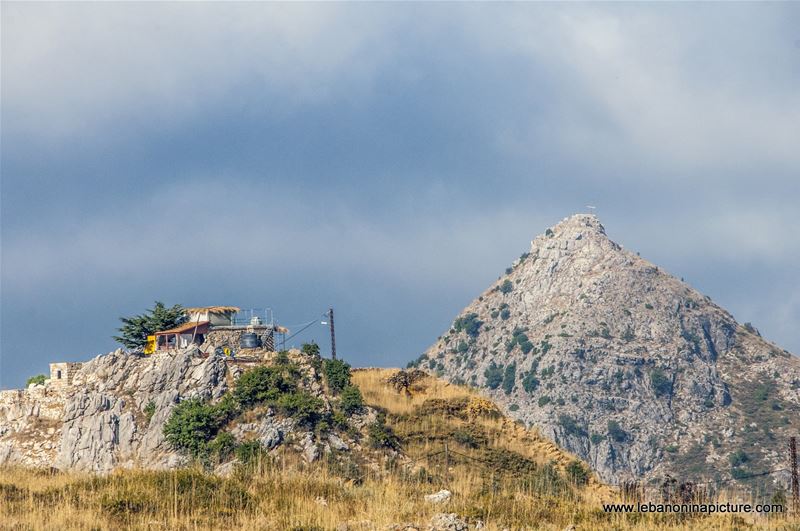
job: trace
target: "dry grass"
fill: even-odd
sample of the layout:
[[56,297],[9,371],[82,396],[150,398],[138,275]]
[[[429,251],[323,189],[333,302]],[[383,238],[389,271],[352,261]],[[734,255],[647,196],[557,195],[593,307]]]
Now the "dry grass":
[[[454,512],[473,521],[480,518],[488,529],[562,529],[573,523],[577,529],[738,529],[749,528],[800,530],[800,521],[781,518],[715,516],[703,518],[680,515],[658,516],[647,514],[614,515],[602,513],[600,502],[617,498],[614,491],[592,480],[587,487],[575,487],[564,480],[563,469],[573,458],[533,433],[490,413],[483,402],[483,413],[467,416],[453,404],[469,404],[474,397],[468,389],[428,379],[406,398],[382,383],[389,371],[356,371],[352,378],[361,388],[367,403],[386,409],[388,423],[402,439],[404,452],[415,459],[448,446],[448,460],[442,454],[418,460],[409,468],[389,453],[369,466],[362,466],[356,474],[344,472],[328,460],[308,467],[286,446],[275,457],[258,462],[251,470],[240,469],[228,478],[215,477],[198,470],[151,472],[131,470],[100,477],[76,473],[54,473],[12,468],[0,469],[0,529],[307,529],[333,529],[346,521],[352,529],[382,529],[393,523],[413,523],[423,527],[436,512]],[[445,507],[427,504],[422,496],[446,487],[455,494]],[[480,460],[503,458],[502,466],[490,466]],[[556,477],[543,473],[556,470]],[[481,441],[473,446],[470,437]]]

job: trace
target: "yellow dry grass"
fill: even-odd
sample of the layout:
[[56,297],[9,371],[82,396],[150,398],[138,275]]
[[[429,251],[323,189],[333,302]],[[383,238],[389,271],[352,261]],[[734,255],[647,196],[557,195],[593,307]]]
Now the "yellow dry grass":
[[[517,456],[517,462],[554,463],[559,471],[574,458],[515,423],[490,415],[491,404],[473,395],[470,390],[433,379],[423,381],[409,397],[398,394],[383,382],[392,373],[383,370],[355,371],[352,380],[359,385],[367,403],[387,410],[387,422],[403,440],[403,451],[414,459],[439,450],[447,443],[451,454],[419,459],[410,471],[389,453],[373,467],[363,466],[356,481],[325,460],[308,467],[286,446],[274,457],[222,479],[195,469],[157,472],[127,470],[100,477],[79,473],[55,473],[17,468],[0,468],[0,529],[148,529],[192,530],[199,529],[295,530],[332,529],[347,523],[347,529],[385,529],[392,524],[413,524],[423,529],[436,512],[453,512],[473,521],[480,518],[488,530],[511,529],[561,530],[572,524],[577,530],[626,529],[800,529],[800,519],[733,516],[695,517],[687,515],[604,514],[600,503],[617,497],[613,490],[592,480],[586,488],[566,488],[560,492],[549,485],[489,468],[472,459],[490,455]],[[466,399],[477,411],[460,419],[431,407],[430,399],[453,400]],[[425,502],[423,495],[447,487],[454,496],[444,507]],[[483,440],[481,446],[470,447],[464,433]]]

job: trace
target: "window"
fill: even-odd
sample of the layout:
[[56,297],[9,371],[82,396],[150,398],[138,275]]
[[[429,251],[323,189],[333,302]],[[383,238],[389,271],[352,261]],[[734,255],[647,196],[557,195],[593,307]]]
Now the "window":
[[57,370],[56,373],[56,377],[57,379],[61,379],[62,377],[62,372],[61,370]]

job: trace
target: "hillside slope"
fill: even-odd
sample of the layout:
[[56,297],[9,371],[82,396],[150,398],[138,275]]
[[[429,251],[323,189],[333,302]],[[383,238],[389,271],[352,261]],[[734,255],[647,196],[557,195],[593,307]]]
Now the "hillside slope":
[[[739,325],[729,313],[689,286],[609,239],[595,215],[576,215],[566,219],[533,240],[530,248],[502,276],[461,312],[450,328],[413,364],[455,382],[479,387],[512,417],[539,429],[544,436],[587,461],[604,481],[616,483],[632,479],[655,479],[668,473],[686,481],[731,480],[753,485],[744,478],[754,472],[785,468],[787,437],[800,431],[800,359],[760,337],[754,327]],[[760,478],[772,487],[788,480],[788,471]]]
[[[198,462],[187,468],[155,471],[122,468],[107,474],[0,466],[0,527],[16,529],[242,529],[448,531],[519,529],[740,529],[789,529],[797,520],[784,515],[690,514],[619,513],[602,511],[601,503],[622,500],[613,490],[597,481],[577,459],[535,433],[499,414],[496,406],[470,389],[409,371],[373,369],[353,371],[351,378],[364,395],[364,408],[378,413],[367,434],[348,429],[351,450],[331,448],[323,458],[309,462],[301,450],[284,443],[225,470],[211,473]],[[315,434],[329,429],[317,424]],[[349,453],[352,458],[338,459]]]

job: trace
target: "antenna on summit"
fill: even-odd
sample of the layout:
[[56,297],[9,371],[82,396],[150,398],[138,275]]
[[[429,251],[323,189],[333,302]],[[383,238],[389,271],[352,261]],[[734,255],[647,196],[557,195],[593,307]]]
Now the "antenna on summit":
[[596,209],[596,207],[591,205],[586,205],[586,207],[589,211],[590,214],[594,214]]

